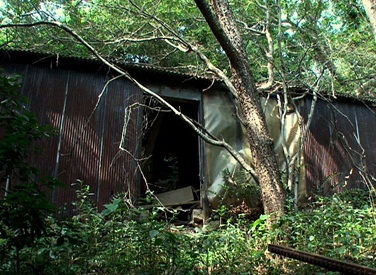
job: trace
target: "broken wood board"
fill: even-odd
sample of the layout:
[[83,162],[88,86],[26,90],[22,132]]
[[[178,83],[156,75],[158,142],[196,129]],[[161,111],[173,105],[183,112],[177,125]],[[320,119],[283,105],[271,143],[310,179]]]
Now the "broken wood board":
[[183,188],[166,192],[158,194],[156,194],[156,196],[161,203],[166,206],[178,205],[181,204],[194,203],[193,187],[192,186],[188,186]]

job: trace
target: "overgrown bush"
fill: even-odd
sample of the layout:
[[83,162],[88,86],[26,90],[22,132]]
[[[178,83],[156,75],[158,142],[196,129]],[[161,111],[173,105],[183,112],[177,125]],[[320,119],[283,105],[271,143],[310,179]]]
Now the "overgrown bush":
[[29,157],[41,149],[35,146],[35,142],[45,136],[49,136],[54,131],[49,127],[44,127],[39,124],[35,115],[31,113],[25,108],[26,100],[18,93],[19,81],[18,77],[8,77],[0,72],[0,179],[2,186],[2,196],[0,200],[0,243],[1,263],[9,266],[9,271],[20,273],[22,264],[27,264],[20,256],[21,251],[30,249],[36,241],[46,235],[47,225],[47,215],[53,212],[54,206],[46,198],[41,189],[51,187],[58,182],[49,178],[41,179],[38,174],[38,170],[29,164]]
[[[50,217],[45,221],[48,225],[47,233],[26,249],[20,250],[20,258],[25,259],[20,271],[25,273],[46,274],[201,274],[316,274],[326,271],[311,265],[280,257],[267,252],[268,243],[280,244],[301,250],[361,264],[372,267],[376,267],[374,259],[376,238],[375,213],[370,200],[354,203],[361,208],[355,207],[351,196],[347,196],[345,201],[341,195],[336,195],[331,198],[317,198],[311,207],[297,213],[289,212],[274,224],[268,226],[269,215],[262,215],[256,221],[238,220],[234,223],[229,222],[216,227],[210,224],[200,227],[175,226],[169,221],[160,219],[162,208],[149,209],[131,208],[119,195],[100,212],[92,205],[91,194],[87,186],[78,182],[74,216],[63,220]],[[3,259],[0,271],[4,273],[14,270],[13,261],[7,262]]]
[[372,267],[376,267],[375,257],[376,253],[376,215],[372,198],[373,192],[355,189],[347,191],[341,194],[336,194],[331,197],[318,197],[303,211],[296,213],[293,212],[281,218],[279,227],[280,233],[285,235],[279,237],[279,242],[294,248],[305,251],[366,265]]

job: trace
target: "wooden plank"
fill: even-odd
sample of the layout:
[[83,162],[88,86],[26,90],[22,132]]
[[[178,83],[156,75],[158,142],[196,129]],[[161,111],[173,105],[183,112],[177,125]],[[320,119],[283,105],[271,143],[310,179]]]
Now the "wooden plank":
[[156,196],[163,205],[167,206],[183,204],[189,203],[194,201],[193,188],[192,186],[188,186],[180,189],[174,190],[159,194],[156,194]]

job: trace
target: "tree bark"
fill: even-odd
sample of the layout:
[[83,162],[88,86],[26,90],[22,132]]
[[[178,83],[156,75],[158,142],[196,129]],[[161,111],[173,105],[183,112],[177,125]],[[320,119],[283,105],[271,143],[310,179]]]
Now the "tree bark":
[[250,69],[249,63],[239,31],[235,23],[234,17],[229,4],[227,0],[211,0],[211,6],[204,0],[194,0],[197,6],[205,18],[213,33],[227,55],[230,62],[232,73],[232,83],[236,90],[243,118],[243,122],[251,149],[255,168],[260,184],[262,199],[265,213],[283,213],[285,204],[285,193],[281,181],[280,174],[275,154],[273,148],[273,142],[269,135],[264,114],[262,110],[260,98],[256,88],[253,76]]
[[364,8],[371,25],[375,41],[376,41],[376,0],[362,0]]

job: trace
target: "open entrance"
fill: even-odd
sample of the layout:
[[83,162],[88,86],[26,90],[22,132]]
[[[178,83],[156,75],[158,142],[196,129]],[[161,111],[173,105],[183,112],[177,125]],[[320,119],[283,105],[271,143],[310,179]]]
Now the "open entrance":
[[[144,172],[151,190],[156,194],[168,194],[166,200],[173,205],[179,204],[180,199],[182,204],[192,201],[199,201],[200,197],[199,193],[200,189],[199,168],[199,147],[197,134],[185,123],[178,117],[171,112],[158,107],[149,102],[148,105],[151,106],[144,117],[147,122],[143,143],[144,155],[147,159],[144,166]],[[178,101],[169,101],[169,103],[186,115],[197,121],[198,115],[198,103],[193,101]],[[176,190],[181,190],[177,192],[169,192]]]

